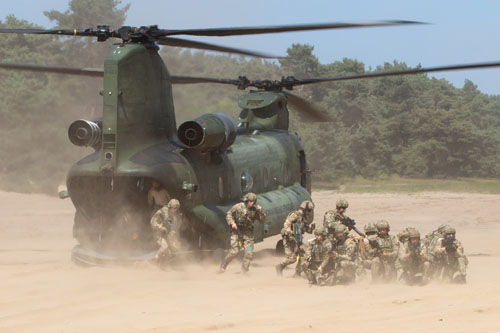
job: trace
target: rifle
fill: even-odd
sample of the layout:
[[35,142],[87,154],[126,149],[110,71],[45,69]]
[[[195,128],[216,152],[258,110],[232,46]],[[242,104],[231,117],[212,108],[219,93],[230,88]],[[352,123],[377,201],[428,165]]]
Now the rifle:
[[[241,221],[239,217],[236,214],[236,212],[233,212],[232,216],[235,223],[237,227],[236,230],[238,237],[238,242],[240,249],[243,245],[243,237],[240,229],[241,225]],[[231,231],[232,233],[232,230],[230,230]],[[231,227],[229,228],[231,229]]]
[[358,229],[357,229],[355,225],[356,223],[354,220],[348,217],[344,217],[340,222],[345,225],[348,229],[350,232],[350,230],[354,230],[357,234],[363,237],[366,237],[366,235]]
[[293,237],[294,237],[297,244],[299,247],[303,242],[303,238],[304,226],[302,222],[298,223],[294,223],[293,226]]
[[445,247],[447,255],[448,254],[452,254],[456,252],[457,252],[457,247],[453,240],[447,241],[449,240],[445,239],[443,241],[444,248]]
[[409,246],[410,255],[411,259],[415,261],[421,261],[423,257],[422,258],[423,254],[420,251],[420,243],[418,242],[414,243],[409,243],[408,248]]

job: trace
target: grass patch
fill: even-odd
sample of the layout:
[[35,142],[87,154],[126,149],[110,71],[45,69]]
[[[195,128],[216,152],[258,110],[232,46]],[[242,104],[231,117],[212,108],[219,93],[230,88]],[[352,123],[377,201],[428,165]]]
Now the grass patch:
[[392,177],[392,178],[380,180],[370,180],[357,178],[350,180],[346,180],[342,185],[319,182],[313,182],[313,190],[317,191],[322,190],[334,190],[343,193],[409,193],[434,191],[457,192],[473,193],[500,194],[500,180],[494,179],[470,179],[466,178],[454,179],[410,179],[406,178]]

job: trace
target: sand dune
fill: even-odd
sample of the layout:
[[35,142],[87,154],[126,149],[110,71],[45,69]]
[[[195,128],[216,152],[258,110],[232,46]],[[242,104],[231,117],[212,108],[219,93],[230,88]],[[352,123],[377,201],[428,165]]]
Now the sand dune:
[[[450,193],[388,194],[345,194],[350,203],[348,215],[356,219],[359,226],[384,218],[390,222],[393,234],[407,226],[418,226],[423,235],[442,223],[453,223],[470,261],[467,285],[454,285],[434,283],[421,287],[411,287],[400,284],[386,285],[372,285],[367,278],[350,286],[322,287],[309,287],[305,280],[291,278],[294,269],[286,269],[282,278],[277,277],[273,268],[281,259],[271,254],[278,237],[273,237],[257,245],[255,258],[249,275],[240,274],[240,262],[232,262],[224,275],[215,275],[216,264],[209,261],[191,262],[162,271],[147,263],[135,267],[81,268],[70,263],[70,251],[75,243],[70,234],[74,209],[70,201],[43,196],[0,192],[0,332],[202,332],[206,331],[241,332],[426,332],[500,332],[500,288],[497,283],[500,270],[500,243],[498,239],[500,212],[500,195]],[[312,195],[317,205],[316,223],[339,196],[331,192],[318,192]]]

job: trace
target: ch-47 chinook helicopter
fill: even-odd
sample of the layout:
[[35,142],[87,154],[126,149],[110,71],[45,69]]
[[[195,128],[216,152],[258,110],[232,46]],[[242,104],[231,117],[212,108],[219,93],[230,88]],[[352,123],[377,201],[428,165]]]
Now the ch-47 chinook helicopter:
[[[237,80],[178,76],[171,76],[158,53],[158,44],[210,50],[265,57],[259,53],[170,37],[176,35],[223,36],[270,33],[292,31],[406,24],[417,23],[405,21],[350,23],[289,26],[180,30],[163,30],[154,26],[137,28],[125,27],[115,30],[100,25],[97,29],[72,30],[0,29],[0,33],[45,34],[64,36],[97,37],[98,42],[120,37],[121,42],[111,47],[105,60],[103,70],[17,64],[0,64],[4,68],[103,77],[103,117],[96,121],[78,120],[71,124],[68,132],[71,142],[79,146],[91,146],[95,151],[74,164],[67,176],[68,193],[76,209],[74,228],[74,236],[80,244],[73,249],[73,258],[83,263],[93,263],[117,260],[134,260],[151,258],[155,248],[149,224],[151,212],[147,202],[147,193],[153,181],[161,183],[171,196],[180,200],[182,209],[190,224],[184,236],[198,249],[224,247],[229,233],[225,219],[226,212],[248,191],[258,193],[258,201],[267,215],[266,225],[255,227],[256,242],[278,233],[287,214],[298,207],[303,200],[311,200],[311,181],[303,145],[296,135],[288,131],[288,104],[297,106],[302,115],[314,121],[328,121],[327,116],[315,110],[304,100],[282,90],[305,84],[390,75],[412,74],[444,70],[500,66],[498,63],[453,66],[395,72],[300,80],[290,77],[277,81],[251,81],[242,76]],[[241,96],[238,103],[242,109],[239,125],[224,113],[205,114],[194,120],[176,126],[171,84],[211,83],[232,84],[241,89],[253,86],[259,90]]]

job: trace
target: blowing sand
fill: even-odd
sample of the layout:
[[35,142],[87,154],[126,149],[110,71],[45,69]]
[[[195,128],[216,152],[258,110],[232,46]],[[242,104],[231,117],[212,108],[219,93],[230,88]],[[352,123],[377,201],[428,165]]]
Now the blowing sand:
[[[465,286],[435,283],[421,287],[411,287],[400,284],[373,285],[366,279],[349,286],[309,287],[306,281],[291,278],[294,268],[285,269],[283,278],[276,277],[274,267],[281,259],[272,255],[278,236],[257,245],[249,276],[240,274],[240,262],[233,261],[224,275],[215,275],[217,264],[209,261],[192,262],[163,271],[150,264],[142,264],[135,267],[80,268],[70,262],[70,250],[75,245],[71,232],[74,210],[70,201],[43,196],[0,192],[0,332],[203,332],[207,331],[278,332],[418,332],[500,332],[500,239],[498,235],[500,223],[500,195],[447,193],[393,194],[345,194],[351,205],[347,212],[360,226],[384,218],[391,223],[393,234],[408,226],[417,226],[423,235],[442,223],[453,224],[469,258],[468,282]],[[338,197],[333,192],[316,192],[313,196],[316,205],[316,222],[320,224],[323,214]]]

